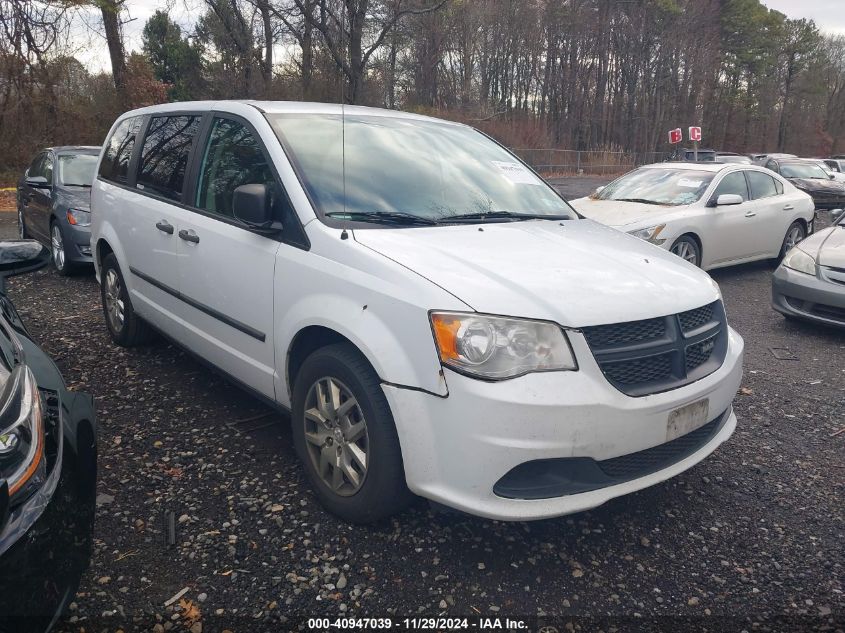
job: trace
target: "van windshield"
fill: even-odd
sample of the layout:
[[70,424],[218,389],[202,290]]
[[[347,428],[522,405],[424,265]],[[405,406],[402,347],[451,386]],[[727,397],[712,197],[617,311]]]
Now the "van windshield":
[[390,116],[318,114],[269,114],[267,118],[286,150],[320,216],[344,220],[377,222],[389,217],[398,223],[425,225],[487,217],[501,221],[535,218],[576,218],[576,214],[554,190],[503,148],[472,128],[448,123]]

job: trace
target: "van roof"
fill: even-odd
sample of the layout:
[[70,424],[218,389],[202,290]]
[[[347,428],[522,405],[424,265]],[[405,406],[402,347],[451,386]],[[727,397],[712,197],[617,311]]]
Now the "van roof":
[[191,101],[168,103],[140,108],[124,114],[121,118],[131,115],[137,115],[183,111],[201,111],[214,110],[227,111],[227,107],[236,104],[250,106],[265,114],[283,114],[287,113],[302,114],[347,114],[373,116],[386,116],[390,117],[431,121],[457,125],[463,124],[442,119],[397,110],[330,103],[286,101],[230,100]]

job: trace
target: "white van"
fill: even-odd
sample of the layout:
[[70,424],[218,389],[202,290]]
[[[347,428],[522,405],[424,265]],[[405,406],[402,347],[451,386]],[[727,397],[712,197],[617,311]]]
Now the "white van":
[[162,105],[129,112],[115,122],[104,147],[92,193],[92,242],[106,321],[115,344],[130,346],[145,341],[152,327],[198,355],[261,398],[291,415],[295,445],[317,495],[329,510],[350,521],[373,521],[401,510],[415,494],[476,515],[505,520],[539,519],[581,511],[672,477],[702,460],[734,432],[736,421],[731,404],[741,380],[743,341],[727,324],[718,286],[702,271],[665,250],[580,217],[553,190],[507,150],[468,126],[399,112],[337,105],[275,102],[198,102]]

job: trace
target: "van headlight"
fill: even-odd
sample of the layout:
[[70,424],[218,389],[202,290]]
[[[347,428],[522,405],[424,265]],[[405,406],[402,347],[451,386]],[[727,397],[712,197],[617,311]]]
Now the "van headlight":
[[456,370],[476,377],[493,380],[510,378],[533,372],[546,371],[577,370],[577,365],[567,337],[561,327],[553,323],[470,313],[432,312],[430,316],[433,331],[441,362]]
[[666,228],[666,224],[657,225],[657,226],[636,230],[628,233],[633,236],[657,245],[660,245],[666,242],[666,238],[659,238],[660,233]]
[[816,275],[816,262],[814,258],[796,246],[791,249],[785,256],[781,265],[796,271],[811,275]]
[[41,404],[41,399],[34,376],[28,367],[19,364],[7,377],[5,382],[0,389],[0,479],[5,479],[8,485],[9,497],[13,500],[17,495],[25,496],[28,491],[41,485],[46,477],[45,440],[45,432]]

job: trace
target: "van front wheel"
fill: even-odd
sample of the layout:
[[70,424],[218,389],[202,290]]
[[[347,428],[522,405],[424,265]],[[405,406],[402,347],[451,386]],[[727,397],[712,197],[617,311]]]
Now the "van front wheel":
[[109,254],[103,260],[101,272],[101,298],[104,315],[108,331],[114,343],[124,347],[132,347],[148,342],[151,337],[151,331],[148,325],[134,312],[123,277],[114,254]]
[[413,498],[406,485],[402,457],[394,420],[375,371],[355,347],[346,343],[331,345],[317,350],[305,360],[295,380],[293,395],[293,441],[309,480],[324,507],[344,520],[356,523],[368,523],[396,514],[405,508]]

